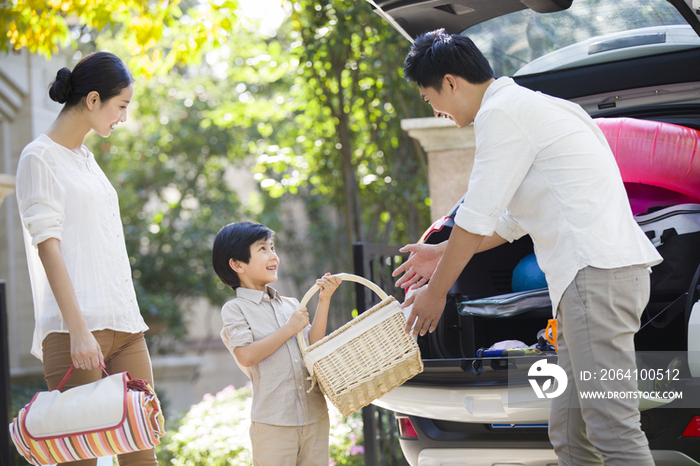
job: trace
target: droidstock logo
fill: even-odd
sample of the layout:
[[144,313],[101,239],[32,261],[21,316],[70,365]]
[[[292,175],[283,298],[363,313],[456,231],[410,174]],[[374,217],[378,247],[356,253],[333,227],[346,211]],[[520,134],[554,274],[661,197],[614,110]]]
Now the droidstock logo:
[[552,384],[552,379],[549,378],[540,386],[536,379],[528,379],[538,398],[555,398],[563,393],[567,386],[567,377],[565,372],[562,368],[555,364],[548,364],[546,359],[541,359],[531,366],[528,372],[528,377],[553,377],[556,381],[556,389],[550,393],[547,391],[554,388]]

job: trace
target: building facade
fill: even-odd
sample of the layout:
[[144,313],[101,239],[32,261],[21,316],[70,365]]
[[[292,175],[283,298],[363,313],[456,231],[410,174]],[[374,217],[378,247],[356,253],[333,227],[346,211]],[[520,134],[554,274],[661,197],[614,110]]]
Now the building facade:
[[47,90],[57,71],[69,60],[65,54],[57,54],[51,60],[23,51],[0,54],[0,196],[6,196],[0,207],[0,279],[6,282],[8,322],[8,333],[10,353],[9,358],[13,376],[41,374],[41,364],[30,352],[34,322],[31,291],[21,229],[14,190],[14,177],[19,156],[24,146],[46,130],[62,107],[49,99]]

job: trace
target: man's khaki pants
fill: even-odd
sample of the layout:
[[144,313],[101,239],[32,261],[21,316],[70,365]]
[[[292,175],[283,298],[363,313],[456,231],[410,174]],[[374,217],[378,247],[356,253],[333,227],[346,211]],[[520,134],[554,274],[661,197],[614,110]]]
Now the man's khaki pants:
[[[549,436],[561,465],[654,466],[646,438],[640,427],[639,400],[632,397],[613,399],[589,399],[579,396],[579,392],[637,392],[637,381],[631,378],[604,377],[604,373],[612,369],[633,372],[636,368],[634,336],[639,329],[641,315],[649,299],[650,281],[648,269],[640,265],[615,269],[602,269],[587,267],[580,270],[564,294],[558,309],[558,365],[567,372],[568,382],[566,390],[552,401],[549,424]],[[584,382],[581,371],[588,371],[595,376]]]

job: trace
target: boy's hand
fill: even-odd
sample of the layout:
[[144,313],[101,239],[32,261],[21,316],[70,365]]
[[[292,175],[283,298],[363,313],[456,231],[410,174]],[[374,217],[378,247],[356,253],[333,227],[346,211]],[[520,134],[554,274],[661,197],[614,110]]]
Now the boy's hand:
[[287,323],[291,330],[296,334],[303,329],[309,325],[310,325],[309,314],[306,307],[301,307],[293,312]]
[[342,281],[338,276],[327,273],[324,276],[316,280],[316,284],[320,289],[319,300],[329,300],[334,292]]

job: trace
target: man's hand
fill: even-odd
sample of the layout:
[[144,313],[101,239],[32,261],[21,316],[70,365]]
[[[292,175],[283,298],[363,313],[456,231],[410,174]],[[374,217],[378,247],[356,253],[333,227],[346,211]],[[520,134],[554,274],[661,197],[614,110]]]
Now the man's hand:
[[396,281],[395,286],[407,289],[411,287],[415,289],[424,285],[432,276],[435,271],[444,251],[445,242],[437,245],[425,244],[408,244],[400,249],[401,252],[410,252],[409,259],[398,267],[392,272],[392,276],[396,276],[404,272],[404,275]]
[[414,337],[419,335],[422,336],[429,332],[435,331],[446,304],[446,296],[435,293],[430,290],[430,286],[425,286],[414,291],[404,302],[404,307],[412,303],[411,311],[407,320],[407,324],[405,329],[406,333],[411,333]]
[[[450,289],[483,241],[484,236],[473,234],[455,225],[448,240],[442,250],[443,243],[437,246],[442,251],[437,267],[432,270],[432,278],[429,284],[415,291],[413,295],[407,298],[402,306],[405,307],[412,302],[413,307],[409,316],[406,328],[408,334],[413,327],[413,335],[425,335],[428,331],[433,332],[436,328],[446,303],[446,297]],[[420,263],[425,266],[425,261]]]

